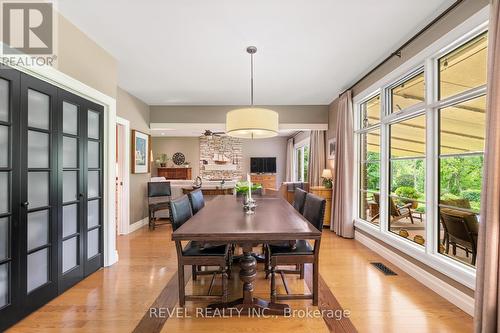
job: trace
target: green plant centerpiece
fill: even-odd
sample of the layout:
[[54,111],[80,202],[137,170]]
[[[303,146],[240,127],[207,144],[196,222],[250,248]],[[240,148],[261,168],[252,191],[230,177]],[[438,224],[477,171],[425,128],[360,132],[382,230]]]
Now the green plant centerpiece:
[[[250,185],[248,181],[240,181],[236,183],[235,187],[236,193],[243,194],[248,194],[249,192]],[[251,190],[254,191],[261,189],[262,189],[262,185],[258,183],[251,183]]]
[[252,191],[254,191],[262,188],[262,184],[252,183],[249,176],[247,176],[247,181],[241,181],[236,184],[235,188],[237,193],[243,194],[243,210],[245,214],[250,215],[255,214],[255,210],[257,206],[255,201],[252,197]]
[[408,186],[402,186],[398,188],[397,188],[395,192],[395,194],[399,197],[400,197],[399,201],[403,204],[412,203],[412,208],[415,209],[419,206],[418,205],[417,199],[419,198],[419,194],[415,188]]
[[170,159],[167,154],[161,154],[159,155],[158,155],[155,161],[156,165],[162,167],[166,167],[167,163]]

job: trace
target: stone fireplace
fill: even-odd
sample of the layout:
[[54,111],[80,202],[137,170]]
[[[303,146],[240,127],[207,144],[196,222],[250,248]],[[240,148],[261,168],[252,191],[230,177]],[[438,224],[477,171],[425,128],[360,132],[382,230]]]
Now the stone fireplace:
[[225,136],[214,136],[212,137],[202,136],[199,138],[200,164],[200,175],[202,179],[211,180],[219,180],[224,179],[228,180],[239,179],[243,176],[242,167],[242,144],[241,139]]

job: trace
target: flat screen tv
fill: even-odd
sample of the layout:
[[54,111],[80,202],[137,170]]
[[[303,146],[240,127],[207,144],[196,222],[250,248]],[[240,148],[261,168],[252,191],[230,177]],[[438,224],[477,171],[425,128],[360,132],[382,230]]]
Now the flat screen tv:
[[276,173],[276,157],[251,157],[250,165],[251,173]]

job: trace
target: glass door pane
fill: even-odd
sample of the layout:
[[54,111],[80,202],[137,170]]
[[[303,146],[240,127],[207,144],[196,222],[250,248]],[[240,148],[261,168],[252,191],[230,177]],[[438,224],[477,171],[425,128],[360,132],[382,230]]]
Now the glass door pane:
[[10,91],[9,86],[9,81],[8,81],[4,79],[0,79],[0,121],[5,121],[5,122],[9,120],[9,95]]
[[0,309],[8,304],[9,304],[9,263],[5,263],[5,264],[0,265]]
[[27,262],[27,292],[29,293],[41,286],[45,284],[49,281],[49,265],[48,267],[49,260],[48,258],[49,254],[48,247],[35,252],[28,255]]
[[86,225],[87,229],[86,240],[86,256],[87,262],[85,272],[86,276],[99,268],[102,264],[102,246],[101,242],[102,230],[102,222],[101,218],[102,210],[102,164],[102,136],[102,112],[95,111],[95,109],[88,109],[87,114],[87,138],[86,143],[87,147],[86,151],[87,199],[87,207],[86,211],[87,221]]
[[80,214],[81,201],[82,197],[81,193],[82,189],[81,182],[82,148],[81,132],[80,127],[81,122],[79,119],[81,115],[80,109],[82,101],[78,97],[64,93],[63,100],[59,102],[62,107],[62,121],[63,127],[61,135],[63,148],[62,155],[62,166],[60,170],[62,174],[62,189],[63,193],[62,206],[62,232],[60,246],[62,250],[62,258],[59,259],[61,263],[59,271],[60,277],[61,289],[65,289],[69,287],[79,278],[83,278],[83,268],[81,267],[80,244],[81,237],[80,236],[82,221]]

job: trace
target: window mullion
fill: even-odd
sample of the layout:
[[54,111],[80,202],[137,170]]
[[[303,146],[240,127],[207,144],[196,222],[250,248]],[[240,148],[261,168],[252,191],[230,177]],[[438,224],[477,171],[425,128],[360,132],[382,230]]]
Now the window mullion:
[[[379,222],[380,230],[384,233],[388,233],[388,217],[388,196],[389,192],[388,189],[390,181],[389,178],[389,160],[390,156],[389,149],[389,125],[386,123],[382,123],[380,127],[381,132],[380,143],[381,150],[380,172],[380,193]],[[382,118],[383,120],[388,113],[389,102],[387,104],[387,94],[385,90],[381,94],[381,108]]]
[[[435,255],[437,252],[437,243],[439,240],[439,235],[437,207],[438,193],[437,194],[439,177],[438,173],[437,157],[438,139],[437,113],[435,109],[427,106],[426,113],[426,180],[425,184],[426,198],[426,232],[425,230],[426,238],[425,249],[427,254]],[[425,100],[427,105],[432,104],[436,100],[437,96],[438,74],[436,61],[432,59],[427,59],[425,65],[425,73],[426,89]]]

